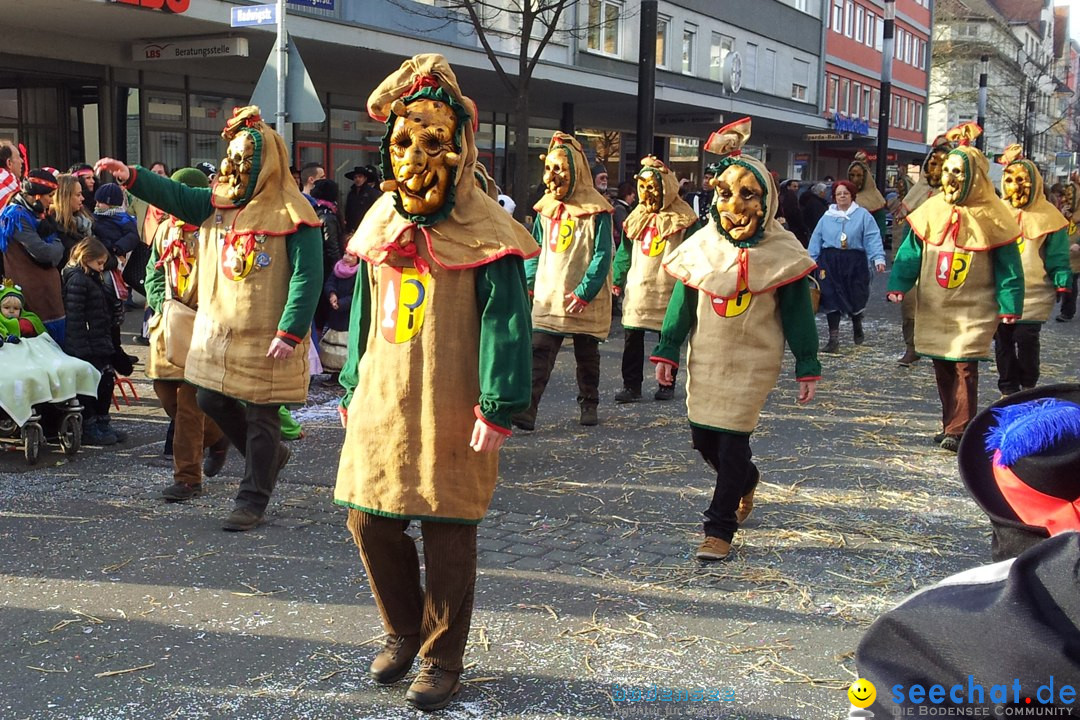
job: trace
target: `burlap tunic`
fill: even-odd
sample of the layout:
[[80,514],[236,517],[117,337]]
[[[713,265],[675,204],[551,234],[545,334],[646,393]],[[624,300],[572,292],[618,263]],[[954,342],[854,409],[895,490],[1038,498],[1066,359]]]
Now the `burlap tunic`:
[[271,339],[275,337],[285,307],[292,270],[284,235],[250,235],[238,241],[251,246],[250,258],[253,266],[247,275],[238,280],[227,278],[217,265],[231,263],[230,250],[234,238],[227,232],[239,211],[235,209],[216,209],[200,227],[197,279],[200,295],[214,299],[213,303],[202,303],[196,316],[192,342],[185,369],[185,379],[195,385],[255,404],[303,403],[307,400],[309,336],[305,336],[287,359],[274,359],[266,356]]
[[654,224],[649,224],[638,238],[631,238],[632,246],[630,250],[632,259],[626,282],[627,293],[623,304],[622,322],[624,327],[656,331],[661,329],[670,296],[676,280],[664,270],[662,263],[665,255],[681,245],[685,236],[684,228],[661,238]]
[[611,322],[611,276],[610,265],[604,284],[581,314],[568,314],[565,309],[567,294],[574,291],[584,276],[596,252],[597,230],[600,214],[572,216],[564,212],[557,219],[542,215],[537,216],[542,246],[536,269],[532,315],[533,329],[562,335],[583,334],[606,340]]
[[[153,241],[153,256],[163,260],[162,268],[167,289],[165,297],[170,297],[193,309],[197,309],[197,253],[198,249],[197,228],[167,216],[157,227]],[[163,312],[153,314],[148,323],[150,345],[146,372],[149,379],[184,381],[184,368],[171,363],[167,360]],[[179,253],[181,243],[185,249],[191,265],[191,273],[186,280],[183,292],[178,289],[172,256]]]
[[1039,323],[1047,322],[1056,302],[1056,289],[1045,267],[1045,248],[1048,236],[1044,234],[1030,239],[1022,238],[1018,241],[1025,282],[1025,287],[1022,322]]
[[[479,388],[480,326],[476,289],[476,269],[446,269],[434,261],[424,242],[418,242],[419,255],[430,265],[428,273],[418,273],[411,262],[393,254],[382,265],[368,267],[369,279],[362,290],[370,301],[371,314],[358,368],[357,393],[351,404],[335,489],[335,501],[379,516],[478,523],[486,513],[497,481],[498,453],[475,453],[469,446]],[[354,307],[362,307],[366,300],[356,297]]]

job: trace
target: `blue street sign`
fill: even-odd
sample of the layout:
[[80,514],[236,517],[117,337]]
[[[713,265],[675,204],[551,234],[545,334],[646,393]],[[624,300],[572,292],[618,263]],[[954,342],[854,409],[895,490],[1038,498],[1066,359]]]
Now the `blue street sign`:
[[253,6],[235,7],[231,8],[231,27],[241,27],[265,25],[274,25],[278,23],[277,5],[271,4]]
[[333,11],[335,4],[334,0],[286,0],[287,4],[303,6],[321,10],[326,10]]

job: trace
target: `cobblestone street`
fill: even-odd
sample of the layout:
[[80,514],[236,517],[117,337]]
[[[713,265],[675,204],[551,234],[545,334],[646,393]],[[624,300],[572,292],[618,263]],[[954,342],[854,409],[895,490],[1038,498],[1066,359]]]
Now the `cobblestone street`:
[[[500,482],[489,517],[480,527],[480,574],[463,691],[441,718],[470,718],[839,718],[848,708],[844,692],[855,676],[853,651],[863,630],[879,614],[919,587],[989,559],[988,523],[964,491],[952,456],[929,442],[940,429],[940,408],[929,361],[904,371],[894,361],[901,353],[898,308],[884,306],[884,278],[875,279],[864,347],[854,347],[845,321],[841,354],[823,357],[824,377],[813,405],[796,406],[791,356],[751,443],[763,477],[757,506],[729,561],[705,566],[693,558],[713,476],[689,443],[682,381],[674,403],[645,402],[615,406],[622,332],[603,345],[600,427],[578,426],[571,352],[564,349],[542,404],[535,433],[516,433],[503,451]],[[0,718],[108,720],[124,718],[420,718],[403,704],[406,682],[384,689],[367,678],[366,667],[381,640],[382,629],[342,510],[331,503],[342,430],[337,426],[333,386],[313,384],[312,403],[298,412],[308,436],[296,442],[264,527],[248,533],[221,532],[242,468],[235,453],[204,496],[186,504],[168,505],[158,498],[172,471],[150,464],[161,452],[166,422],[146,381],[134,378],[140,400],[114,414],[131,439],[112,449],[87,448],[67,459],[54,448],[30,469],[17,451],[0,454],[0,623],[7,628],[0,650]],[[1077,323],[1049,322],[1043,329],[1043,384],[1077,380]],[[714,691],[719,701],[669,703],[618,701],[651,687]],[[998,397],[993,365],[982,364],[981,406]]]

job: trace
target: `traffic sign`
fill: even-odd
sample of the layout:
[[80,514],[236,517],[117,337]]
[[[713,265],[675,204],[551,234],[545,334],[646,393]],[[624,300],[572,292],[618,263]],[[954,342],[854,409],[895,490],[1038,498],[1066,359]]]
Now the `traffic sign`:
[[278,21],[277,6],[272,4],[252,6],[236,7],[231,8],[231,27],[241,27],[265,25],[276,25]]
[[[286,80],[286,93],[287,123],[305,123],[322,122],[326,116],[322,103],[291,36],[288,41],[288,54]],[[264,118],[274,117],[278,111],[276,88],[278,53],[272,50],[257,84],[249,104],[259,106]]]

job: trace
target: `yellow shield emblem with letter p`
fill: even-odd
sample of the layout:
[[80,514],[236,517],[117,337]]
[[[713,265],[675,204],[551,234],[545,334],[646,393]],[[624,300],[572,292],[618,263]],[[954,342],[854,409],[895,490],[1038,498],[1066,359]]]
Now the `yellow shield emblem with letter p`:
[[662,255],[666,247],[666,237],[662,237],[654,227],[648,227],[643,234],[640,243],[640,247],[642,254],[648,257],[656,257]]
[[407,342],[418,335],[423,324],[430,283],[430,274],[418,272],[415,268],[407,267],[399,268],[382,266],[380,270],[379,324],[382,336],[390,343],[397,344]]
[[750,293],[744,280],[740,276],[737,293],[731,298],[712,297],[712,306],[717,315],[727,318],[735,317],[742,314],[747,310],[752,299],[752,293]]
[[549,248],[552,252],[559,253],[565,252],[573,242],[574,234],[576,230],[576,220],[572,217],[567,217],[559,223],[557,230],[550,239],[549,244]]
[[955,289],[963,285],[969,272],[974,253],[955,250],[947,252],[938,253],[935,277],[939,285],[945,289]]

